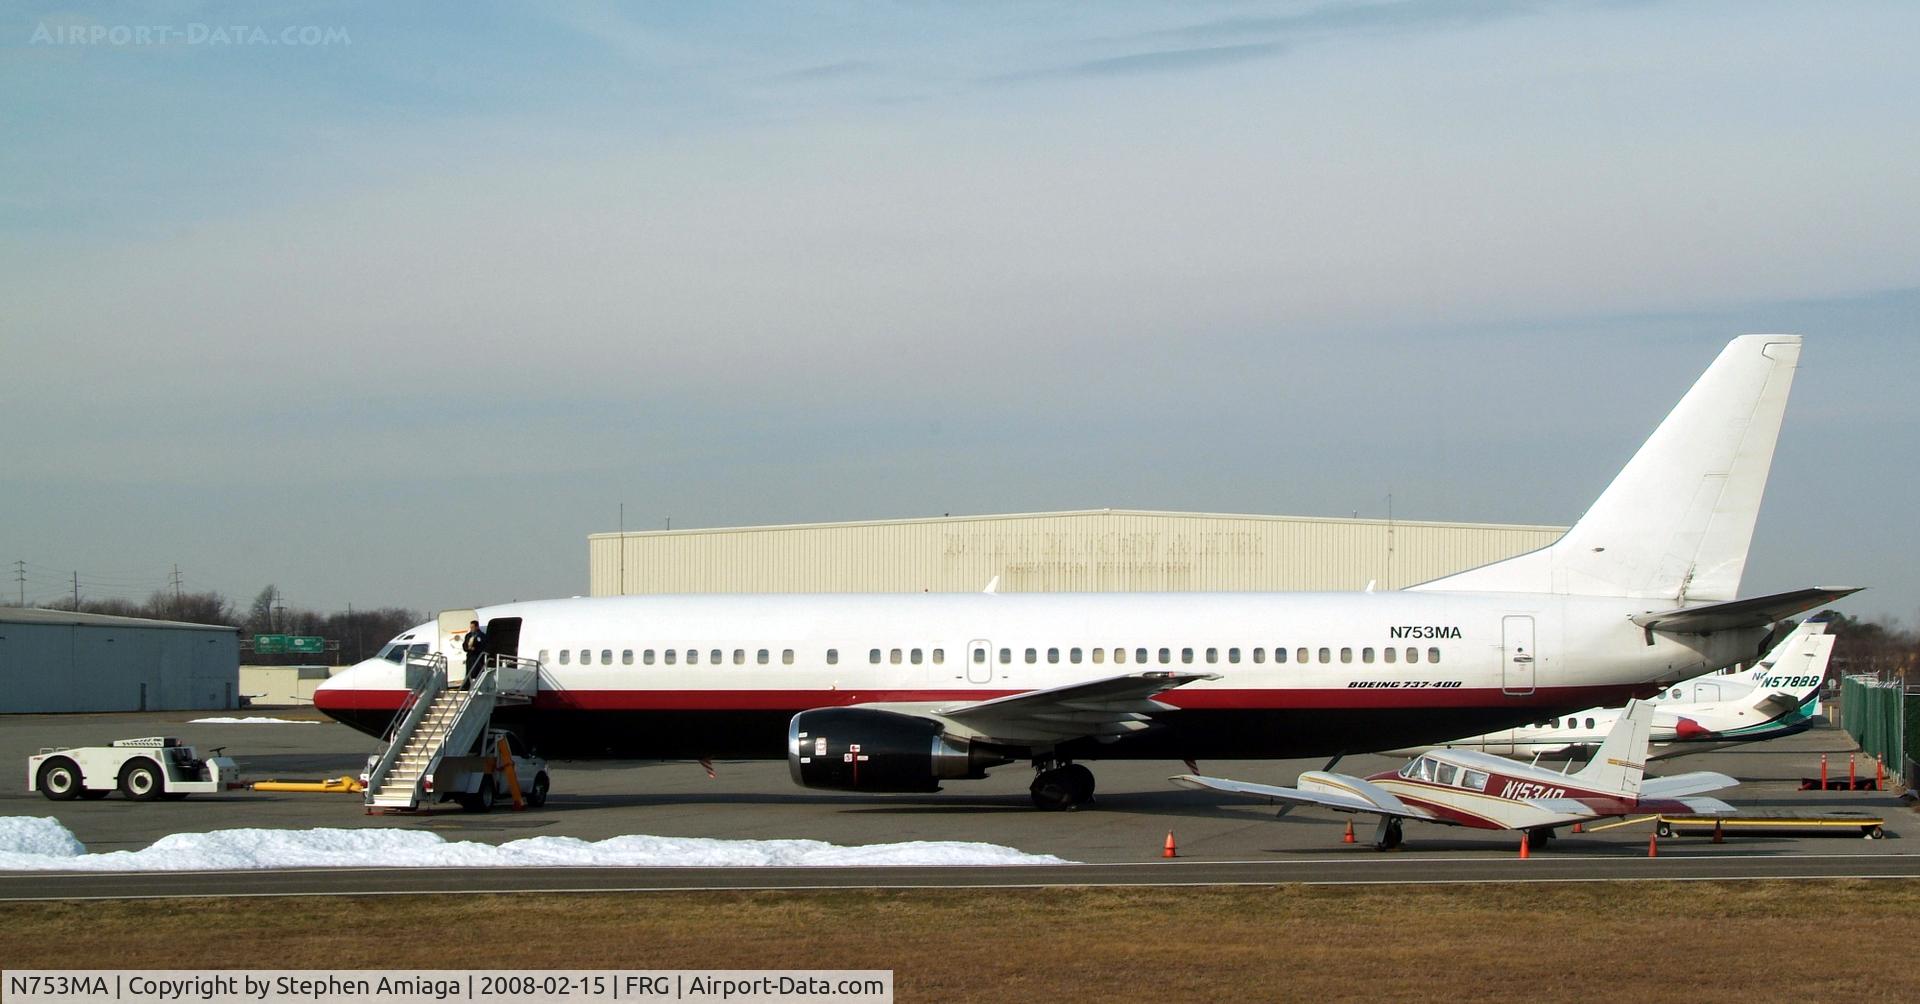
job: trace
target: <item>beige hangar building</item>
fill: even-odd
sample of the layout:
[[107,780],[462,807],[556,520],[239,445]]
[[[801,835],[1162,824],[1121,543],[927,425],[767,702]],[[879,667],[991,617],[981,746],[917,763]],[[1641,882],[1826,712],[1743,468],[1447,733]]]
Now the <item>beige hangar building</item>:
[[1334,591],[1400,588],[1546,546],[1564,534],[1565,527],[1121,510],[1080,511],[592,534],[588,539],[591,595],[699,593],[980,591],[996,578],[1001,592],[1233,591]]

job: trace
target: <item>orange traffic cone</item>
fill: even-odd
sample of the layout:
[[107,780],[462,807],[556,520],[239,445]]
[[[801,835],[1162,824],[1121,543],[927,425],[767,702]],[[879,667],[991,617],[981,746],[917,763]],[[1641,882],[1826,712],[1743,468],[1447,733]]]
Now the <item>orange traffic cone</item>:
[[1163,858],[1173,858],[1177,856],[1176,845],[1173,831],[1169,830],[1164,844],[1163,853]]
[[1355,836],[1352,821],[1347,821],[1343,842],[1350,844],[1355,842]]
[[1650,836],[1648,848],[1648,857],[1658,857],[1657,845],[1658,837],[1658,832],[1656,829]]
[[1724,843],[1724,837],[1722,819],[1716,816],[1714,824],[1714,828],[1712,838],[1712,843],[1719,844]]
[[1519,851],[1519,858],[1524,860],[1530,858],[1530,851],[1528,835],[1523,831],[1520,838]]
[[1582,822],[1575,821],[1570,831],[1575,834],[1579,834],[1584,832]]

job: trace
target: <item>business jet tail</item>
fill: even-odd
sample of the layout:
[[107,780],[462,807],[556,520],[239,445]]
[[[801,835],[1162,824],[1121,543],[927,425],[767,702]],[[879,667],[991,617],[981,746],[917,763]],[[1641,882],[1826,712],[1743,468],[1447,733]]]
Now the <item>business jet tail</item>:
[[1797,335],[1744,335],[1731,341],[1588,511],[1560,540],[1547,548],[1414,586],[1416,590],[1543,593],[1664,599],[1680,603],[1733,599],[1737,593],[1801,345]]

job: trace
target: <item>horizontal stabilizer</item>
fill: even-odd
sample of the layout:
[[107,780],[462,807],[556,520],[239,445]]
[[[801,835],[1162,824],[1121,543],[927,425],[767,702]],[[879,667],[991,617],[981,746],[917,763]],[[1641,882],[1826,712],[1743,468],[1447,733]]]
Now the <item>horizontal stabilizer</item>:
[[1761,628],[1787,617],[1834,601],[1859,591],[1861,587],[1813,587],[1778,594],[1695,606],[1638,615],[1632,618],[1635,623],[1649,630],[1667,633],[1703,634],[1721,631]]
[[1738,811],[1733,805],[1716,798],[1701,796],[1677,799],[1689,808],[1694,814],[1712,816],[1717,815],[1733,815]]
[[1714,772],[1701,771],[1643,780],[1641,787],[1641,798],[1680,798],[1737,786],[1737,780],[1727,775]]

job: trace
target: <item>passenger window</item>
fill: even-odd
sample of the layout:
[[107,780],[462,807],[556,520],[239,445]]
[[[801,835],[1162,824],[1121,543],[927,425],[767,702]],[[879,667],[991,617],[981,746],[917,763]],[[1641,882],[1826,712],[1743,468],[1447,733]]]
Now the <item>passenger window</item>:
[[1038,654],[1036,649],[1032,648],[1027,648],[1024,653],[1025,663],[1030,665],[1038,662]]
[[700,660],[699,650],[695,649],[690,649],[686,651],[685,660],[685,665],[698,665]]
[[1207,648],[1205,651],[1205,659],[1208,664],[1215,664],[1218,660],[1218,650],[1215,648]]
[[794,650],[788,649],[782,650],[782,665],[792,665],[794,661]]
[[[1303,664],[1310,662],[1309,649],[1304,647],[1298,647],[1295,652],[1296,658],[1296,662]],[[1326,652],[1323,648],[1322,653]]]
[[630,666],[634,664],[634,651],[630,649],[622,650],[622,655],[621,660],[623,665]]
[[656,660],[656,655],[655,650],[649,649],[642,652],[642,660],[644,665],[654,665]]
[[1396,663],[1398,650],[1392,647],[1384,648],[1382,652],[1385,663],[1390,664]]
[[826,663],[829,665],[837,665],[839,659],[839,655],[837,649],[831,648],[826,651]]
[[1011,649],[1002,647],[999,651],[999,662],[1004,665],[1011,664],[1012,660],[1011,655]]
[[1095,664],[1103,664],[1105,652],[1103,648],[1096,647],[1091,650],[1091,661]]
[[972,662],[977,665],[986,663],[987,659],[987,651],[984,649],[975,649],[972,654]]
[[1082,662],[1082,649],[1076,647],[1069,649],[1069,662],[1073,664],[1078,664]]
[[1473,790],[1484,790],[1488,780],[1488,773],[1471,769],[1464,769],[1460,781],[1460,786]]
[[923,650],[919,648],[912,648],[909,653],[909,660],[911,664],[916,665],[922,664]]
[[941,648],[934,648],[931,653],[931,659],[933,664],[940,665],[944,663],[944,650]]
[[770,661],[770,651],[765,649],[759,649],[756,654],[756,663],[760,665],[767,665]]
[[1113,651],[1113,659],[1116,664],[1123,664],[1127,663],[1127,650],[1122,647],[1116,647]]
[[1419,655],[1419,649],[1410,647],[1406,649],[1406,662],[1410,664],[1414,664],[1419,662],[1418,653]]
[[1230,664],[1236,664],[1240,662],[1240,649],[1236,647],[1230,647],[1227,651],[1227,659]]
[[737,649],[733,651],[733,665],[744,665],[746,661],[746,655],[745,650]]
[[566,650],[562,649],[559,654],[559,665],[570,665],[571,650]]
[[1158,661],[1162,664],[1167,664],[1171,662],[1171,651],[1167,648],[1161,648],[1158,652]]
[[1149,662],[1149,653],[1147,648],[1136,648],[1135,653],[1135,662],[1139,664],[1145,664]]
[[[1255,647],[1252,651],[1252,662],[1256,664],[1264,664],[1264,659],[1265,651],[1263,647]],[[1282,650],[1276,650],[1277,653]]]
[[[550,650],[539,650],[538,661],[544,664],[550,661]],[[398,658],[391,660],[392,661],[400,661]]]
[[612,650],[602,650],[601,655],[601,665],[612,665]]
[[715,665],[720,665],[723,661],[723,651],[717,649],[709,651],[709,663]]
[[897,665],[902,662],[902,650],[897,648],[889,650],[889,660],[890,664]]
[[1274,662],[1277,664],[1283,664],[1288,662],[1288,650],[1283,647],[1276,647],[1274,650]]
[[1375,660],[1375,650],[1371,647],[1366,647],[1362,649],[1362,662],[1365,664],[1372,664]]
[[591,664],[591,650],[584,649],[579,651],[578,658],[579,665],[587,665]]
[[881,663],[881,649],[875,648],[870,650],[870,663],[876,665]]
[[1436,647],[1431,647],[1427,649],[1427,659],[1428,663],[1439,663],[1441,660],[1441,651]]
[[1325,664],[1331,662],[1331,650],[1326,647],[1322,647],[1318,650],[1319,662]]
[[1051,664],[1057,664],[1059,661],[1059,648],[1049,648],[1047,651],[1047,661]]
[[1587,718],[1585,721],[1585,725],[1588,730],[1594,730],[1596,726],[1594,718]]
[[1183,648],[1181,651],[1181,660],[1183,664],[1192,664],[1194,656],[1194,650],[1191,648]]
[[677,657],[677,650],[667,649],[663,651],[665,665],[675,665]]
[[1437,766],[1436,773],[1436,779],[1439,784],[1452,785],[1456,780],[1458,769],[1454,764],[1442,763]]
[[1348,647],[1342,647],[1340,651],[1340,661],[1345,664],[1353,662],[1353,650]]

